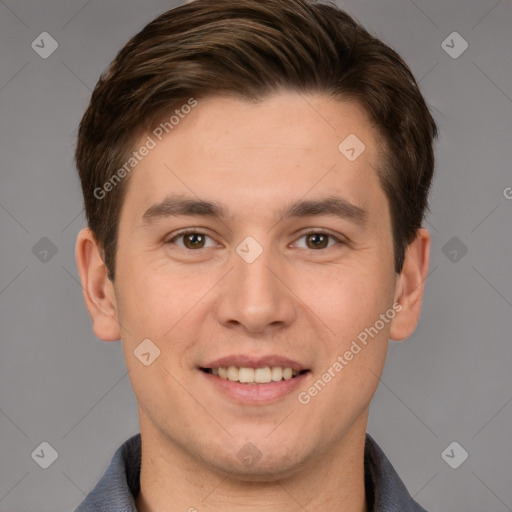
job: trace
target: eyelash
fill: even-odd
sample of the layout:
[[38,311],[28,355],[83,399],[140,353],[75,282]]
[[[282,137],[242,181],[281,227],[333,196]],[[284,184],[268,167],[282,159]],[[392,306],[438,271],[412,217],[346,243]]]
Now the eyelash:
[[[346,244],[346,241],[330,233],[320,230],[313,229],[303,233],[297,240],[307,236],[316,234],[326,236],[334,240],[339,244]],[[201,231],[196,229],[188,229],[177,234],[164,243],[169,244],[173,244],[175,240],[188,235],[193,234],[202,235],[212,239],[213,238]],[[182,249],[192,252],[197,252],[203,249],[207,249],[209,247],[197,249],[190,249],[186,247],[179,247]],[[331,248],[334,246],[330,246],[320,249],[312,249],[306,248],[307,251],[317,252]]]

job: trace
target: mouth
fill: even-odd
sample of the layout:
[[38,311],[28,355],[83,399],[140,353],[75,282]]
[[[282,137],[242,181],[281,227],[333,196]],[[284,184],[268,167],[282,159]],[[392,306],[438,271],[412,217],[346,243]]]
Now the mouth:
[[228,365],[230,366],[215,366],[210,368],[200,367],[201,371],[224,380],[248,385],[263,384],[268,384],[291,380],[311,371],[308,369],[295,369],[289,366],[262,366],[258,367],[240,366]]
[[240,405],[249,406],[260,406],[269,405],[294,396],[298,388],[306,384],[306,380],[313,374],[313,368],[278,354],[255,355],[243,354],[233,354],[206,362],[198,366],[199,374],[204,377],[205,393],[212,392]]

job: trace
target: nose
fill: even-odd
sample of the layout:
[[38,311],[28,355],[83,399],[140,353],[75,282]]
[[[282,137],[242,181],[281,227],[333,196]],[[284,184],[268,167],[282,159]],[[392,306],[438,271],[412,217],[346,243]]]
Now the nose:
[[222,282],[219,292],[219,298],[217,310],[218,321],[224,326],[232,329],[236,328],[252,333],[268,333],[291,325],[296,317],[297,309],[293,293],[289,287],[285,265],[285,261],[280,259],[278,254],[270,248],[263,248],[262,252],[254,261],[246,260],[234,251],[232,257],[234,267]]

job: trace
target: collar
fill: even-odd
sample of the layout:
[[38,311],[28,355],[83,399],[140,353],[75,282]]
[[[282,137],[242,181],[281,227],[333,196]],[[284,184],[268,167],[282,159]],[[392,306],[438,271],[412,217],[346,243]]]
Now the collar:
[[[134,501],[140,491],[141,437],[139,433],[126,440],[116,451],[106,471],[95,487],[84,499],[75,512],[138,512]],[[427,512],[410,495],[392,465],[378,445],[368,433],[366,435],[364,460],[365,476],[365,486],[369,512]]]

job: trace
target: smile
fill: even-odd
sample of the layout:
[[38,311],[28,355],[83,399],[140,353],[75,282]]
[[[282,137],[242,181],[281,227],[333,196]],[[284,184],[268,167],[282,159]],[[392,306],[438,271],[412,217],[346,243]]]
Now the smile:
[[201,368],[202,371],[218,377],[222,379],[245,384],[266,384],[279,381],[292,379],[304,373],[308,372],[308,370],[294,370],[290,367],[272,366],[267,366],[255,368],[249,367],[240,367],[232,366],[223,366],[211,368]]

